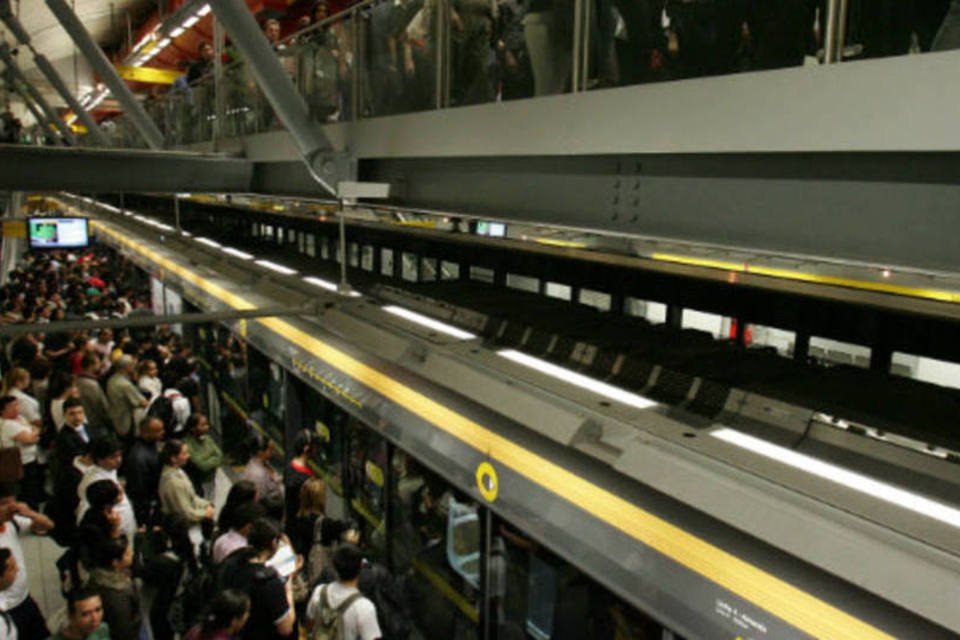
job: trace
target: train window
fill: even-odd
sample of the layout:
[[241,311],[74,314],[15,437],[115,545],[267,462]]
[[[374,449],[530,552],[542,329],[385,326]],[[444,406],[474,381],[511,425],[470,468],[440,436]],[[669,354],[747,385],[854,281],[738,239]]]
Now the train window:
[[547,282],[545,291],[547,296],[564,300],[570,300],[572,291],[570,286],[568,285],[552,282]]
[[381,275],[393,277],[393,250],[389,248],[380,248],[381,256]]
[[260,235],[259,232],[259,224],[257,223],[253,223],[252,225],[251,234],[253,237],[257,237]]
[[418,282],[418,258],[417,254],[409,252],[404,252],[401,254],[402,258],[402,279],[411,282]]
[[323,260],[330,260],[330,247],[329,238],[325,236],[321,236],[320,241],[320,255]]
[[305,244],[306,240],[305,238],[306,234],[298,231],[297,233],[297,237],[298,253],[305,253]]
[[775,349],[779,355],[786,357],[792,356],[796,339],[795,332],[762,325],[750,324],[747,329],[745,340],[746,346],[755,348],[766,347],[771,347]]
[[283,422],[284,412],[284,394],[285,372],[275,363],[255,349],[247,349],[249,398],[248,409],[251,418],[261,425],[269,437],[278,442],[283,443],[284,426]]
[[262,229],[263,231],[262,236],[265,238],[273,238],[273,225],[263,225]]
[[491,284],[494,282],[494,270],[488,268],[470,265],[470,279]]
[[865,346],[833,340],[815,336],[810,339],[808,355],[817,359],[826,365],[849,365],[868,369],[871,353],[871,348]]
[[460,276],[460,267],[459,263],[444,261],[441,262],[441,280],[458,280]]
[[432,281],[440,279],[438,272],[438,260],[434,258],[425,257],[421,259],[421,271],[422,279],[426,281]]
[[356,242],[352,242],[348,244],[348,265],[352,267],[358,268],[360,264],[360,246]]
[[363,270],[368,272],[373,270],[374,248],[372,245],[363,245],[361,249],[361,263],[360,265]]
[[626,314],[643,318],[654,324],[660,324],[665,323],[667,307],[665,304],[657,302],[644,300],[632,297],[625,297],[624,310]]
[[593,307],[601,311],[609,311],[611,306],[611,295],[603,292],[587,289],[581,289],[579,297],[579,301],[581,304]]
[[391,467],[392,479],[390,488],[391,530],[389,537],[391,568],[396,576],[414,572],[416,579],[408,581],[414,621],[423,638],[443,638],[472,639],[478,636],[478,605],[482,552],[480,546],[480,515],[478,506],[439,477],[402,452],[395,451]]
[[353,514],[358,515],[365,541],[379,539],[374,535],[383,522],[383,511],[387,466],[387,450],[385,440],[377,433],[351,417],[347,423],[347,459],[345,484]]
[[515,274],[508,273],[506,277],[506,286],[512,288],[533,293],[539,293],[539,281],[537,278]]
[[731,322],[730,318],[715,314],[703,312],[692,309],[683,309],[682,316],[682,328],[703,331],[709,333],[716,339],[722,339],[729,336]]
[[305,234],[305,252],[307,256],[312,257],[316,257],[316,237],[313,233]]
[[906,353],[894,352],[892,358],[891,373],[931,383],[954,388],[960,388],[960,364]]

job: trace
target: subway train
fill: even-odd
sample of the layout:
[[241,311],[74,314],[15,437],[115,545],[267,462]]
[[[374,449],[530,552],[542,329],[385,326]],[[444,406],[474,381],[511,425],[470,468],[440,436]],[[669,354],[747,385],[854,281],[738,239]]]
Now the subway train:
[[[382,286],[361,293],[337,287],[326,272],[233,248],[236,233],[206,237],[91,198],[58,193],[55,206],[88,217],[97,239],[127,256],[188,311],[235,311],[238,315],[219,324],[183,324],[208,366],[207,391],[227,450],[253,428],[272,438],[280,454],[297,429],[314,428],[325,442],[314,463],[333,490],[328,510],[359,522],[369,554],[408,581],[412,620],[424,637],[612,638],[951,637],[960,627],[950,604],[956,594],[955,512],[945,499],[927,501],[943,507],[936,513],[843,486],[827,474],[811,473],[842,449],[853,468],[881,458],[890,469],[910,469],[902,483],[940,477],[946,486],[956,480],[956,456],[906,437],[892,442],[880,429],[866,428],[735,387],[707,403],[710,381],[696,376],[674,402],[661,386],[658,400],[630,389],[613,375],[602,381],[581,356],[579,371],[546,358],[559,340],[553,337],[548,348],[534,349],[532,329],[503,344],[510,323]],[[271,240],[308,255],[306,233],[270,229]],[[236,341],[245,345],[243,358],[223,367],[224,352]],[[805,445],[792,464],[776,457],[778,449],[796,452],[799,437]],[[347,258],[361,269],[363,248]],[[657,387],[651,371],[640,390]],[[670,378],[668,367],[658,367],[656,377]],[[699,396],[706,409],[689,410]],[[260,234],[265,224],[245,223]]]

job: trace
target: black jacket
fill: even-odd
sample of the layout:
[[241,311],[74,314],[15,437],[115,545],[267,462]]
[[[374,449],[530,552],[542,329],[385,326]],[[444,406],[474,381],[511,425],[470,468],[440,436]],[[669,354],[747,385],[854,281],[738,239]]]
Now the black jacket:
[[138,523],[144,524],[152,521],[152,513],[159,500],[159,483],[161,471],[161,466],[156,445],[145,441],[138,437],[131,446],[125,458],[123,468],[125,477],[127,481],[126,488],[127,493],[132,502]]

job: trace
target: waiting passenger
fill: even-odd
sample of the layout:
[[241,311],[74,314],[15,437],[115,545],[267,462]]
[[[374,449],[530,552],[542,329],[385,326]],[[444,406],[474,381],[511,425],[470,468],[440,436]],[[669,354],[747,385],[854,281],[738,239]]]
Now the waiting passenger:
[[148,416],[142,419],[138,428],[138,435],[128,450],[123,467],[126,480],[126,490],[133,504],[137,520],[142,526],[153,522],[155,506],[159,503],[159,488],[162,466],[160,461],[159,448],[164,436],[164,426],[160,419]]
[[72,464],[75,457],[83,454],[88,450],[90,442],[97,436],[102,435],[87,424],[85,410],[80,400],[76,398],[69,398],[64,404],[64,426],[57,435],[55,441],[55,449],[58,462],[58,468],[62,470],[62,464]]
[[283,485],[279,474],[272,468],[270,461],[275,451],[272,440],[255,433],[250,436],[248,444],[250,457],[242,475],[243,479],[250,480],[255,485],[260,502],[271,516],[281,520],[285,507]]
[[737,57],[743,42],[743,27],[745,16],[742,6],[735,0],[667,0],[666,11],[670,21],[670,51],[677,56],[680,73],[684,78],[732,73],[737,67]]
[[187,84],[192,84],[203,77],[212,73],[215,54],[214,48],[212,44],[208,42],[202,42],[198,48],[198,58],[189,64],[186,79]]
[[363,560],[360,550],[354,544],[342,544],[333,554],[333,564],[338,576],[336,581],[317,587],[312,594],[307,609],[307,627],[312,633],[318,625],[331,626],[335,617],[340,616],[342,621],[342,637],[349,640],[377,640],[382,636],[377,617],[377,612],[373,603],[361,594],[358,587]]
[[19,450],[20,458],[23,468],[23,496],[26,502],[33,508],[37,508],[43,496],[43,474],[37,459],[37,444],[40,440],[40,429],[36,426],[29,423],[20,416],[19,401],[13,396],[5,396],[0,399],[0,447],[9,448],[15,447]]
[[258,492],[255,484],[248,480],[240,479],[231,486],[228,492],[225,502],[220,511],[217,522],[217,530],[222,533],[234,527],[235,522],[234,517],[237,510],[241,505],[249,503],[256,503],[259,499]]
[[248,538],[252,529],[254,522],[266,516],[265,509],[255,502],[249,502],[239,506],[234,513],[230,527],[216,538],[212,551],[212,560],[214,564],[219,564],[225,561],[231,554],[248,545]]
[[182,468],[188,461],[190,456],[189,449],[183,441],[174,439],[166,442],[160,454],[160,459],[163,466],[159,488],[161,507],[164,514],[180,514],[191,524],[198,525],[204,520],[213,521],[214,511],[212,504],[196,494],[193,484]]
[[212,495],[212,487],[216,476],[216,472],[223,462],[223,455],[221,449],[209,434],[210,426],[207,416],[202,413],[194,413],[187,420],[185,429],[188,434],[185,441],[190,451],[190,459],[186,470],[201,495]]
[[85,497],[89,507],[79,524],[77,533],[76,558],[88,571],[93,565],[93,560],[96,556],[98,546],[105,541],[117,538],[122,535],[120,514],[115,509],[122,499],[122,490],[111,480],[104,479],[91,483],[86,492]]
[[25,504],[16,501],[16,484],[0,483],[0,548],[9,549],[16,562],[18,569],[9,587],[0,592],[0,608],[16,625],[19,638],[46,638],[49,634],[44,618],[38,606],[29,593],[29,583],[20,537],[29,530],[41,534],[53,529],[54,523],[48,518],[31,509]]
[[293,457],[287,466],[284,479],[285,501],[285,511],[286,521],[290,522],[295,518],[300,506],[300,489],[306,481],[316,477],[314,471],[310,468],[309,464],[316,451],[318,437],[314,432],[305,429],[299,431],[293,441]]
[[242,640],[270,640],[294,637],[296,617],[293,600],[291,580],[284,581],[275,569],[264,564],[278,551],[281,535],[280,528],[274,520],[262,518],[254,523],[248,541],[250,546],[231,555],[224,564],[221,575],[223,587],[244,591],[256,605],[253,609],[247,624],[239,635]]
[[114,367],[115,372],[110,378],[107,383],[106,393],[108,398],[113,427],[118,436],[125,438],[129,435],[133,426],[134,410],[138,408],[145,409],[149,404],[134,384],[132,378],[137,361],[132,356],[125,354],[118,359]]
[[86,586],[97,592],[103,601],[104,616],[109,626],[111,640],[140,640],[142,617],[139,597],[132,579],[131,570],[133,563],[133,549],[126,537],[121,537],[105,541],[96,547],[93,559],[93,566]]
[[772,69],[784,67],[801,66],[813,40],[813,30],[818,0],[780,0],[776,2],[761,0],[748,0],[746,20],[753,51],[752,69]]
[[87,418],[97,431],[105,433],[112,426],[106,395],[99,381],[99,376],[102,369],[101,358],[94,353],[86,354],[81,362],[82,371],[77,377],[75,383],[79,393],[79,398],[83,406]]
[[80,588],[74,590],[67,595],[67,615],[64,623],[49,640],[109,640],[111,636],[109,626],[103,619],[104,615],[103,603],[99,594],[95,590],[87,588]]
[[28,422],[38,427],[42,426],[39,401],[29,393],[31,382],[30,374],[26,369],[19,367],[14,367],[3,376],[3,388],[0,392],[0,396],[13,396],[19,401],[20,413],[21,417]]
[[[20,569],[18,564],[17,559],[9,548],[3,547],[0,550],[0,599],[4,598],[4,593],[13,586]],[[0,638],[5,640],[9,639],[16,640],[18,636],[16,623],[1,604],[0,606]]]
[[[89,507],[86,501],[86,490],[89,485],[99,480],[106,479],[111,480],[119,486],[118,472],[123,460],[122,448],[115,436],[109,435],[94,440],[91,444],[91,455],[93,464],[85,474],[78,487],[77,491],[80,498],[80,503],[78,507],[77,522],[81,520]],[[121,529],[128,540],[133,540],[137,528],[137,524],[132,505],[125,494],[117,507],[121,519]]]
[[144,394],[148,401],[152,401],[162,393],[163,389],[163,384],[159,377],[159,368],[156,362],[150,359],[141,361],[137,367],[137,371],[136,376],[138,389]]
[[251,609],[250,597],[242,591],[234,589],[227,589],[217,594],[210,604],[203,621],[190,629],[184,636],[184,640],[228,640],[238,636],[250,617]]

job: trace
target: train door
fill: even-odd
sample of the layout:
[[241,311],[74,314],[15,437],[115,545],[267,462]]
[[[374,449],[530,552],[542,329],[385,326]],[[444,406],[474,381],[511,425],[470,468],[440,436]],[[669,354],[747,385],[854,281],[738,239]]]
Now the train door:
[[494,518],[491,533],[490,589],[492,625],[495,629],[494,636],[502,640],[570,640],[588,638],[595,640],[659,640],[672,636],[658,623],[620,599],[558,556],[543,547],[531,536],[499,518]]

